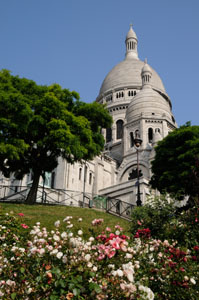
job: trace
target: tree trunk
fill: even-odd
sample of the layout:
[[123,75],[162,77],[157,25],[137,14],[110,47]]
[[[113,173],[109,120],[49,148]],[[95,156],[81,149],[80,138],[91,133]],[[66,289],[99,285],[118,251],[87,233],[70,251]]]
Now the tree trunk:
[[39,173],[34,173],[33,178],[32,186],[31,187],[25,202],[27,204],[35,204],[36,202],[37,191],[40,177],[41,174]]

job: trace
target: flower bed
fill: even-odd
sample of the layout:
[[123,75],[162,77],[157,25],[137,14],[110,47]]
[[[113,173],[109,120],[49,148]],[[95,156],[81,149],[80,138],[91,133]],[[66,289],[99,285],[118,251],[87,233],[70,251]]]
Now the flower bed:
[[79,229],[77,235],[72,234],[73,220],[69,215],[63,221],[65,225],[65,231],[59,230],[61,221],[56,221],[54,230],[48,232],[45,228],[41,228],[39,222],[31,229],[23,221],[23,212],[18,216],[0,215],[0,299],[32,299],[48,299],[52,300],[59,299],[141,299],[199,299],[198,282],[199,274],[198,270],[199,252],[199,247],[196,243],[191,249],[177,247],[177,242],[160,241],[151,237],[149,228],[141,228],[132,236],[124,235],[122,229],[119,225],[112,229],[108,227],[103,228],[103,219],[94,219],[90,225],[91,236],[84,240],[84,234],[81,228],[81,217],[79,221]]

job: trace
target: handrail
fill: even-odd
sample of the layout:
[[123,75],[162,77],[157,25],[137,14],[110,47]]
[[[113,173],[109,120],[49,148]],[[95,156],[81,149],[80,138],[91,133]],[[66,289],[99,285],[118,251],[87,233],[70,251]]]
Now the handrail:
[[[102,196],[98,195],[94,195],[90,193],[86,193],[79,191],[70,190],[62,189],[54,189],[46,187],[39,186],[37,192],[37,198],[35,202],[44,204],[63,205],[85,207],[102,209],[108,213],[124,218],[128,220],[131,220],[132,211],[135,205],[115,198],[106,198]],[[0,201],[7,202],[24,202],[27,196],[31,186],[0,185]]]

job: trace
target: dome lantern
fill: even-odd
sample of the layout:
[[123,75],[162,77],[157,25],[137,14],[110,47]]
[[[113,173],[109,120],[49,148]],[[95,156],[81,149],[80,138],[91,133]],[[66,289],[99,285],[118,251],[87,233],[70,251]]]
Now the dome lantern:
[[147,88],[151,87],[151,82],[152,72],[150,67],[147,63],[147,59],[145,59],[145,62],[141,72],[142,82],[142,90],[143,88]]
[[126,46],[126,57],[127,59],[130,58],[138,59],[137,46],[138,41],[137,38],[136,33],[134,31],[132,27],[132,24],[130,24],[130,28],[128,33],[127,34],[125,42]]

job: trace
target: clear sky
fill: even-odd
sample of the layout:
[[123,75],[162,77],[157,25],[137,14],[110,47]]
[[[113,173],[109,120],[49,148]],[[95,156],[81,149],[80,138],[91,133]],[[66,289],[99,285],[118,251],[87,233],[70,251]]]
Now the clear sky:
[[160,76],[173,105],[173,112],[179,126],[191,120],[192,125],[199,125],[199,58],[199,0],[57,0],[0,0],[0,69],[5,68],[10,70],[12,74],[31,79],[41,84],[59,83],[62,87],[77,91],[83,101],[90,102],[95,100],[98,95],[101,84],[108,72],[118,63],[124,59],[125,53],[125,38],[131,22],[138,38],[138,49],[139,57],[142,61],[147,57],[149,63],[157,72]]

